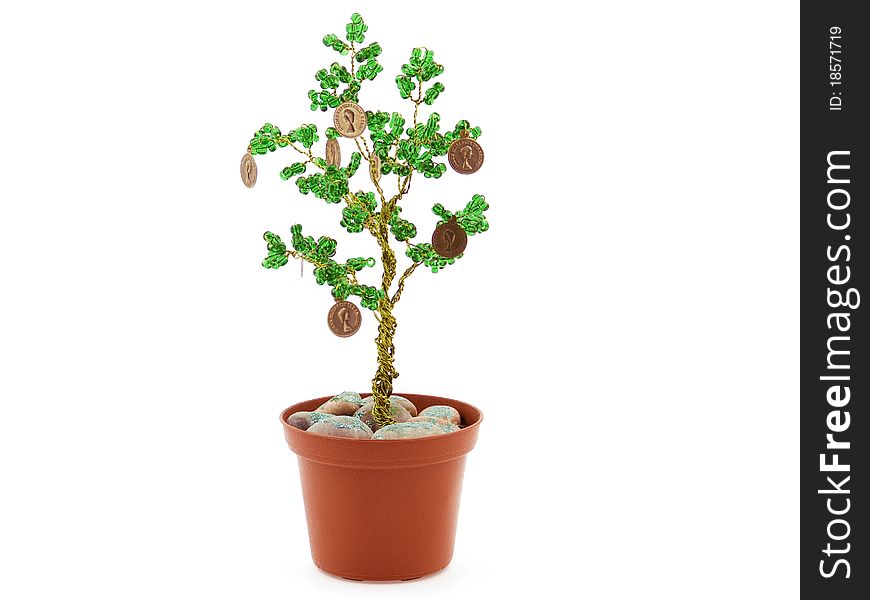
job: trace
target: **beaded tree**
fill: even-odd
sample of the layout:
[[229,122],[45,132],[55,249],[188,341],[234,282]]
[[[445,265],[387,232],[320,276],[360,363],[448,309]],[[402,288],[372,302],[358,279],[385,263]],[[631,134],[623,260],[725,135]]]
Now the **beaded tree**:
[[[446,155],[453,169],[462,174],[476,173],[483,161],[483,152],[475,140],[482,130],[461,119],[451,131],[440,132],[440,115],[434,111],[422,122],[421,105],[431,106],[445,89],[443,83],[431,81],[442,74],[445,68],[434,61],[433,51],[416,47],[395,81],[401,97],[414,105],[410,127],[400,112],[364,111],[357,105],[364,81],[373,81],[383,69],[377,59],[382,50],[377,42],[362,47],[368,27],[356,12],[346,26],[346,41],[331,33],[323,38],[323,44],[350,59],[348,67],[335,62],[314,74],[320,89],[308,91],[311,111],[335,109],[332,127],[326,127],[325,159],[314,155],[312,149],[319,138],[315,124],[305,124],[285,134],[268,122],[253,135],[241,165],[242,180],[253,188],[257,171],[253,157],[290,146],[304,158],[280,170],[282,180],[293,178],[300,194],[313,195],[329,204],[343,204],[340,224],[350,233],[370,232],[380,247],[383,270],[380,287],[359,283],[356,273],[377,263],[374,258],[355,257],[342,262],[335,261],[337,241],[324,235],[317,240],[303,235],[301,224],[290,227],[292,250],[274,232],[264,232],[268,255],[261,265],[274,270],[286,265],[291,257],[313,264],[316,283],[330,285],[335,303],[346,303],[338,319],[335,310],[330,310],[330,325],[338,335],[353,334],[359,326],[359,310],[346,300],[355,295],[363,307],[372,311],[378,323],[376,373],[372,381],[373,415],[380,427],[395,422],[391,415],[389,398],[397,373],[394,366],[396,320],[392,312],[401,297],[406,281],[422,263],[435,274],[461,257],[468,237],[489,229],[484,213],[489,207],[482,195],[475,194],[463,209],[453,213],[438,202],[431,210],[439,217],[431,243],[413,243],[418,227],[401,216],[400,200],[409,192],[414,173],[425,178],[440,178],[446,170],[446,163],[435,160]],[[350,182],[364,159],[368,164],[368,174],[375,191],[350,192]],[[390,244],[390,236],[404,245],[405,254],[412,261],[399,278],[394,293],[390,294],[397,272],[396,256]],[[342,166],[338,138],[352,139],[356,147],[346,166]],[[396,193],[386,194],[381,180],[384,174],[396,177]],[[345,330],[332,327],[334,318]],[[371,146],[362,134],[367,130]]]

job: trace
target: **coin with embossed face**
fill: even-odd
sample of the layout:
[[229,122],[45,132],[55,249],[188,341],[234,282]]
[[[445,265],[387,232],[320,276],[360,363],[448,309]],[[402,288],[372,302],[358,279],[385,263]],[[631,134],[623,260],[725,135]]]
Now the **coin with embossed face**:
[[249,188],[254,187],[257,179],[257,166],[252,155],[249,153],[245,153],[241,161],[240,170],[241,178],[244,184]]
[[[448,160],[452,168],[457,172],[461,174],[470,174],[474,173],[480,169],[484,160],[484,154],[481,146],[473,139],[469,137],[461,137],[452,142],[448,152]],[[468,134],[464,132],[465,136]]]
[[325,159],[327,164],[333,166],[340,167],[341,159],[341,155],[340,146],[337,140],[333,138],[327,140],[325,151]]
[[371,177],[374,182],[378,182],[381,177],[381,163],[380,159],[377,154],[373,152],[370,157],[370,173]]
[[351,302],[339,300],[330,309],[328,315],[328,325],[333,334],[340,337],[348,337],[353,335],[359,330],[361,323],[361,314],[359,308]]
[[454,258],[463,253],[467,246],[467,234],[457,222],[455,216],[445,223],[438,226],[433,233],[432,238],[432,247],[438,254],[445,258]]
[[354,138],[362,134],[366,127],[367,123],[366,113],[360,106],[353,102],[345,102],[337,107],[334,114],[334,127],[343,137]]

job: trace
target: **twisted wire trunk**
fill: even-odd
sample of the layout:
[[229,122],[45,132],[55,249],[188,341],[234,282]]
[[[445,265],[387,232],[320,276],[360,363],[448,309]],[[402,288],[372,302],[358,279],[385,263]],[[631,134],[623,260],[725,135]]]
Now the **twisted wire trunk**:
[[376,232],[376,237],[382,249],[383,276],[382,283],[383,297],[379,300],[378,309],[379,318],[378,335],[376,339],[378,367],[372,383],[373,405],[372,415],[380,427],[396,422],[390,411],[389,397],[392,393],[393,379],[399,375],[393,365],[395,350],[393,340],[396,328],[396,321],[392,314],[394,304],[389,295],[389,290],[396,274],[396,260],[395,255],[389,243],[389,222],[397,200],[395,197],[383,207]]

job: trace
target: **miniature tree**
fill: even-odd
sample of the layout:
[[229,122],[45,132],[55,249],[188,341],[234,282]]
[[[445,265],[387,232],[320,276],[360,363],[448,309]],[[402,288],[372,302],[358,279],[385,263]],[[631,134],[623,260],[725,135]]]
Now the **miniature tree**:
[[[354,257],[340,263],[334,259],[337,243],[333,238],[305,236],[299,223],[290,227],[292,250],[274,232],[264,232],[268,255],[261,264],[274,270],[286,265],[291,257],[312,263],[317,284],[328,284],[340,310],[330,309],[330,326],[338,336],[352,335],[359,328],[359,310],[346,300],[355,295],[363,307],[372,311],[378,322],[377,349],[377,370],[372,381],[373,415],[380,427],[395,422],[389,411],[393,380],[398,376],[394,366],[396,320],[392,312],[401,297],[407,279],[423,264],[435,273],[461,258],[467,238],[488,230],[486,199],[477,193],[460,211],[451,212],[438,202],[432,209],[438,219],[431,243],[411,241],[419,234],[416,226],[401,216],[400,200],[408,193],[415,174],[427,178],[440,178],[446,170],[446,163],[436,160],[447,155],[452,168],[463,175],[478,171],[483,161],[483,152],[475,140],[482,130],[461,119],[451,131],[440,132],[440,115],[434,111],[423,120],[420,106],[431,106],[445,89],[442,83],[433,80],[444,72],[431,50],[416,47],[395,81],[401,97],[414,105],[409,127],[401,113],[361,109],[358,103],[364,82],[373,81],[383,69],[377,59],[382,50],[377,42],[362,47],[368,27],[356,12],[346,27],[346,41],[331,33],[323,38],[323,44],[350,59],[348,67],[336,62],[314,74],[320,88],[308,92],[311,111],[335,109],[332,127],[326,127],[326,159],[315,155],[312,149],[320,139],[316,125],[305,124],[284,134],[268,122],[253,135],[241,165],[242,180],[252,188],[258,172],[252,155],[263,155],[289,146],[304,158],[280,170],[282,180],[294,179],[300,194],[316,196],[329,204],[343,204],[340,224],[350,233],[370,232],[380,246],[383,271],[380,286],[367,285],[357,280],[357,273],[376,264],[375,258]],[[363,160],[367,162],[369,179],[375,191],[351,191],[349,180],[356,174]],[[397,260],[390,243],[390,236],[404,245],[405,254],[412,261],[392,288],[397,274]],[[342,167],[338,138],[352,139],[356,147],[346,165]],[[395,193],[388,193],[382,176],[396,177]]]

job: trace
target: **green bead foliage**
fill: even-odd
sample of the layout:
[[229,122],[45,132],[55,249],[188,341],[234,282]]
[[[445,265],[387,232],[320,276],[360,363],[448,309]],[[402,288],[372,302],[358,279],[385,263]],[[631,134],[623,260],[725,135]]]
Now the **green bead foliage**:
[[271,151],[275,151],[278,145],[278,139],[281,138],[281,132],[279,128],[267,122],[263,127],[258,130],[250,141],[251,153],[261,155]]
[[377,57],[381,54],[382,50],[381,46],[376,42],[375,42],[357,51],[355,58],[360,63],[369,61],[369,60]]
[[462,257],[462,254],[454,258],[446,258],[438,254],[429,243],[421,243],[409,247],[406,251],[406,255],[411,258],[414,262],[421,262],[432,269],[430,270],[435,273],[447,266],[455,263],[457,259]]
[[[434,61],[434,52],[423,48],[414,48],[408,63],[403,64],[401,68],[401,74],[396,77],[395,81],[401,97],[405,99],[409,98],[412,92],[419,87],[422,93],[423,83],[441,75],[444,71],[444,67]],[[422,102],[430,106],[444,90],[445,86],[441,82],[436,82],[421,95]]]
[[280,173],[281,179],[285,181],[294,176],[299,175],[305,172],[307,166],[303,163],[297,162],[289,166],[284,168]]
[[[439,203],[433,206],[433,212],[442,219],[438,223],[442,224],[455,216],[458,224],[470,236],[488,230],[489,226],[484,213],[489,207],[483,195],[475,194],[465,208],[455,213],[450,212]],[[428,242],[409,246],[405,254],[416,262],[421,262],[431,269],[435,273],[447,266],[454,263],[456,259],[446,259],[436,252]],[[459,255],[457,259],[463,256]]]
[[353,198],[349,206],[345,207],[342,212],[342,219],[340,223],[349,233],[358,233],[364,230],[366,221],[373,215],[377,205],[374,193],[359,191]]
[[304,195],[311,193],[331,204],[335,204],[340,203],[343,199],[344,195],[348,193],[348,178],[345,170],[331,165],[327,165],[323,173],[315,173],[308,176],[299,177],[296,181],[299,191]]
[[364,33],[368,30],[368,26],[363,21],[362,17],[357,13],[353,13],[351,16],[351,22],[346,25],[346,40],[352,43],[363,43],[365,39]]
[[311,148],[315,142],[319,141],[319,137],[317,134],[317,128],[315,124],[301,125],[298,129],[288,132],[287,137],[292,142],[299,142],[306,148]]
[[351,49],[349,45],[335,35],[333,34],[326,34],[322,41],[325,46],[329,47],[343,55],[347,55]]
[[350,160],[348,166],[343,170],[347,178],[353,177],[357,171],[361,163],[362,155],[358,152],[352,152]]
[[342,56],[354,51],[354,59],[361,64],[354,74],[339,63],[333,63],[329,69],[321,69],[315,73],[315,78],[319,84],[320,90],[309,90],[308,95],[311,111],[319,110],[324,111],[349,101],[357,103],[362,81],[374,79],[384,69],[377,60],[382,51],[381,46],[376,42],[358,50],[353,50],[354,44],[363,42],[368,27],[357,12],[351,16],[351,22],[346,25],[346,38],[350,46],[334,34],[327,34],[323,39],[324,45],[338,51]]
[[267,243],[267,256],[261,263],[263,267],[268,268],[277,269],[287,264],[288,260],[286,252],[286,246],[277,234],[266,231],[263,236]]
[[483,214],[489,207],[483,195],[475,194],[467,204],[465,208],[455,213],[448,211],[439,203],[433,206],[432,211],[441,218],[440,224],[447,222],[451,218],[456,217],[458,225],[470,236],[487,231],[489,229],[489,225],[485,215]]
[[[348,259],[345,263],[338,263],[332,257],[336,254],[337,241],[326,236],[321,236],[316,242],[312,236],[303,236],[301,225],[296,224],[291,227],[292,238],[291,242],[294,250],[308,260],[316,265],[314,272],[316,282],[320,285],[326,284],[333,288],[332,295],[336,298],[345,300],[351,295],[359,296],[363,306],[370,309],[376,309],[379,300],[384,294],[379,290],[371,286],[354,284],[349,275],[366,267],[373,267],[376,263],[374,258],[368,258],[360,257]],[[278,243],[283,246],[279,238]],[[276,236],[267,232],[267,235]]]
[[417,234],[417,230],[414,224],[400,217],[401,207],[396,206],[389,224],[391,233],[393,234],[397,241],[405,241],[414,238]]
[[434,51],[423,48],[414,48],[408,63],[402,65],[401,70],[403,75],[411,78],[415,78],[422,82],[427,81],[444,73],[444,67],[434,61]]
[[[474,127],[466,120],[459,120],[452,130],[441,131],[440,115],[434,111],[422,122],[406,128],[406,120],[399,112],[367,111],[367,130],[373,144],[372,152],[380,158],[382,173],[407,177],[413,169],[427,178],[439,178],[446,170],[446,164],[435,160],[448,154],[451,143],[465,134],[475,139],[481,135],[481,127]],[[357,102],[363,81],[374,79],[384,68],[378,61],[383,49],[376,41],[360,48],[368,28],[359,14],[354,13],[346,27],[346,41],[333,34],[324,35],[323,44],[344,56],[352,52],[351,70],[337,62],[314,73],[319,87],[308,92],[311,110],[326,111],[348,101]],[[377,211],[378,203],[373,192],[349,193],[348,179],[357,173],[363,159],[359,152],[353,152],[346,167],[329,166],[323,158],[317,157],[285,167],[279,174],[284,181],[296,176],[297,189],[304,195],[311,194],[331,204],[348,203],[342,210],[341,226],[351,233],[360,233],[381,215]],[[291,226],[293,251],[315,265],[314,276],[318,284],[331,286],[333,298],[345,300],[351,296],[358,296],[363,307],[376,311],[385,291],[375,287],[354,283],[354,272],[376,265],[374,258],[354,257],[341,264],[334,260],[337,244],[334,239],[324,236],[315,241],[313,237],[302,235],[301,224]],[[444,72],[444,67],[434,61],[434,52],[416,47],[395,81],[401,97],[430,107],[445,90],[443,83],[433,80]],[[267,122],[250,140],[251,153],[262,155],[295,142],[310,150],[319,139],[315,125],[303,125],[285,134]],[[453,213],[438,202],[432,209],[441,224],[455,217],[458,224],[470,236],[488,231],[489,225],[484,213],[489,207],[483,196],[475,194],[465,208]],[[438,254],[429,243],[409,244],[405,254],[415,262],[424,264],[436,273],[462,256],[448,259]],[[279,237],[271,232],[266,232],[267,256],[262,262],[264,268],[278,269],[288,263],[288,249]],[[415,238],[418,232],[414,224],[401,217],[401,207],[396,206],[389,222],[390,233],[401,243]],[[326,127],[326,139],[341,138],[335,127]],[[319,172],[305,175],[308,161],[319,167]]]

